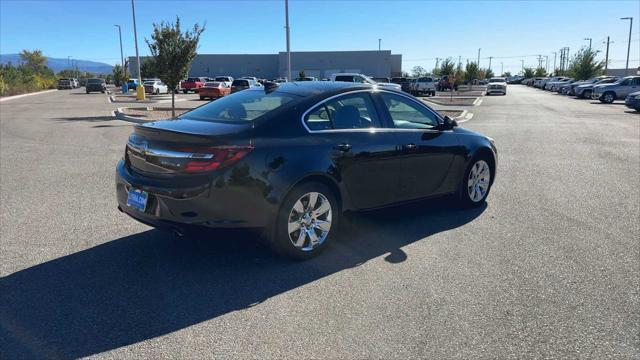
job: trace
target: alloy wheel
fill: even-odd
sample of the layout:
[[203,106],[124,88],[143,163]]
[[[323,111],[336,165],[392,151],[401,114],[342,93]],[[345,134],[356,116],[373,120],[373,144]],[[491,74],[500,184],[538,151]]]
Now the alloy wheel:
[[613,94],[609,93],[608,93],[603,96],[605,103],[612,103],[614,101],[614,97]]
[[330,202],[323,194],[316,192],[310,192],[301,196],[294,204],[290,212],[288,219],[288,226],[287,230],[290,242],[297,248],[302,251],[311,251],[321,245],[326,239],[331,228],[332,218],[332,210]]
[[478,160],[472,167],[469,173],[467,187],[469,198],[476,203],[482,201],[485,197],[489,189],[491,177],[491,171],[487,162],[483,160]]

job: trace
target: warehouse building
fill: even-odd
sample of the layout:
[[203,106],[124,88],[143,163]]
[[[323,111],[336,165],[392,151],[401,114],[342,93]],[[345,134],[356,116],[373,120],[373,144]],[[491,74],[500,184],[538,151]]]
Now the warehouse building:
[[[384,77],[401,76],[402,54],[391,54],[390,50],[373,51],[333,51],[291,52],[292,77],[297,77],[300,71],[304,71],[305,75],[321,78],[329,78],[332,73],[353,72],[365,74],[374,77]],[[277,54],[198,54],[192,63],[188,76],[201,76],[210,77],[226,75],[235,77],[250,76],[271,79],[281,77],[286,77],[287,67],[287,52],[281,52]],[[132,76],[137,76],[136,57],[129,57],[129,71]]]

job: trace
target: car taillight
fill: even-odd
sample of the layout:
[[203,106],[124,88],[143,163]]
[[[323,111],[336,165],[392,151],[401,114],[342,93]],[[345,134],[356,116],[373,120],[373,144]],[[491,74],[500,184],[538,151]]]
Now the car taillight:
[[209,171],[226,167],[240,160],[255,148],[252,146],[220,146],[218,147],[214,147],[202,149],[181,149],[181,151],[190,152],[192,153],[192,160],[190,160],[185,164],[184,171],[191,173]]

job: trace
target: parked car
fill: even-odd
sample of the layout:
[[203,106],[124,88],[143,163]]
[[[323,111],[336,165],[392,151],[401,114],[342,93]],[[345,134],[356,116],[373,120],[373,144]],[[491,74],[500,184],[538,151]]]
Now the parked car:
[[331,75],[331,81],[336,82],[351,82],[355,83],[376,84],[384,88],[388,88],[400,91],[402,86],[394,83],[377,83],[367,76],[362,74],[354,73],[337,73]]
[[447,75],[443,75],[438,82],[436,87],[438,91],[452,90],[456,90],[457,92],[458,86],[456,84],[449,81],[449,76]]
[[494,140],[458,126],[455,121],[441,115],[421,101],[405,93],[370,85],[336,82],[281,83],[271,90],[251,89],[230,95],[187,112],[170,121],[158,121],[135,125],[127,143],[123,158],[115,165],[116,196],[119,210],[145,224],[183,234],[196,227],[233,227],[262,228],[267,241],[277,252],[296,259],[307,259],[317,255],[335,239],[343,212],[370,209],[413,200],[449,194],[463,207],[483,206],[496,176],[497,152]]
[[548,79],[549,78],[540,77],[536,77],[533,82],[532,85],[532,86],[537,88],[541,88]]
[[565,84],[570,84],[576,80],[572,78],[564,78],[564,79],[556,81],[552,83],[548,83],[547,86],[547,90],[560,93],[561,91],[562,86],[567,85]]
[[591,97],[593,99],[597,99],[603,103],[612,103],[618,99],[625,99],[629,94],[640,90],[640,76],[628,76],[610,84],[594,85]]
[[411,92],[410,87],[412,79],[403,77],[395,77],[391,78],[391,83],[393,83],[397,84],[401,86],[401,90],[405,92]]
[[198,93],[199,88],[203,87],[206,81],[204,77],[190,77],[180,83],[180,89],[181,87],[183,93],[186,94],[190,92]]
[[232,83],[231,87],[230,92],[233,93],[244,90],[254,87],[260,87],[260,85],[255,81],[251,79],[247,79],[241,78],[239,79],[235,79]]
[[62,78],[58,80],[57,85],[57,89],[59,90],[68,89],[72,89],[74,88],[71,80],[66,78]]
[[78,79],[74,78],[69,79],[71,80],[73,87],[73,88],[77,88],[79,87],[79,83]]
[[383,77],[371,77],[371,79],[377,83],[389,83],[391,82],[389,78]]
[[605,77],[593,82],[589,82],[585,84],[577,86],[574,90],[574,94],[577,98],[586,99],[590,99],[594,86],[603,84],[607,84],[614,83],[620,79],[617,77]]
[[206,82],[204,86],[200,88],[199,93],[199,97],[201,101],[207,98],[211,99],[215,99],[231,94],[231,87],[227,85],[225,81],[219,82]]
[[234,79],[233,77],[229,76],[216,76],[213,81],[218,82],[223,82],[230,88],[231,85]]
[[432,96],[435,96],[436,92],[436,80],[432,77],[418,77],[412,84],[411,90],[411,94],[415,96],[419,96],[424,94]]
[[129,79],[127,82],[127,86],[129,90],[136,90],[138,85],[138,80],[136,79]]
[[168,86],[165,84],[160,80],[150,80],[143,82],[144,90],[145,88],[145,93],[154,94],[159,95],[157,94],[163,93],[168,94],[169,92]]
[[486,92],[486,96],[494,93],[498,93],[504,95],[506,95],[507,91],[507,83],[505,78],[501,77],[496,77],[489,79],[487,86]]
[[556,83],[554,82],[560,81],[566,79],[566,77],[560,76],[555,76],[557,77],[552,77],[547,79],[541,83],[541,89],[546,90],[551,90],[550,88],[551,84]]
[[640,91],[636,92],[634,92],[629,94],[626,98],[625,101],[625,105],[629,108],[633,109],[637,111],[640,111]]
[[105,93],[106,91],[106,83],[105,79],[95,78],[92,78],[88,79],[85,87],[87,95],[91,92],[98,92]]

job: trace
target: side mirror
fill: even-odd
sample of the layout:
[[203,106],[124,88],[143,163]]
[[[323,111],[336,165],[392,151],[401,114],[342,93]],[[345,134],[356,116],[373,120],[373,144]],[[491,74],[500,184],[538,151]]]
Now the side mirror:
[[458,126],[458,123],[454,120],[449,117],[450,116],[446,116],[445,115],[443,124],[441,126],[441,130],[450,130]]

